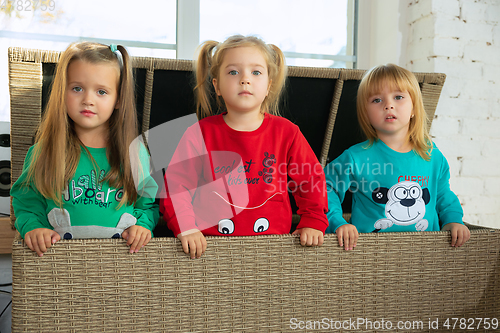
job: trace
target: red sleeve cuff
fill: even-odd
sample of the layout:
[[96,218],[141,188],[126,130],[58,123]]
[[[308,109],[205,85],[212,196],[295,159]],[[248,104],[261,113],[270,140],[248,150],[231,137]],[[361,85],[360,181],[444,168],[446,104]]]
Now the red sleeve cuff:
[[[195,218],[193,217],[188,216],[184,216],[181,223],[178,222],[177,216],[173,216],[168,220],[166,220],[167,226],[173,233],[176,238],[180,233],[181,233],[188,230],[194,229],[198,229],[195,222]],[[165,216],[164,214],[164,218],[165,220]]]
[[325,214],[325,218],[317,218],[306,216],[301,216],[301,219],[297,227],[297,229],[304,228],[312,228],[318,230],[319,230],[325,234],[325,230],[326,230],[328,226],[328,222]]

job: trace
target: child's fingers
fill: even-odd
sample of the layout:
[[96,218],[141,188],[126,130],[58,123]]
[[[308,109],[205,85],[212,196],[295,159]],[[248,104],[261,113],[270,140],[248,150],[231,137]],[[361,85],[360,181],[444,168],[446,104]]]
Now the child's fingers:
[[[40,249],[43,253],[47,251],[47,240],[45,235],[43,234],[38,234],[37,239],[39,249]],[[50,241],[48,243],[50,246]]]
[[48,232],[43,234],[45,248],[48,249],[52,246],[52,237],[51,232]]
[[40,234],[36,236],[36,238],[33,243],[35,252],[40,256],[43,256],[43,253],[46,252],[45,241],[43,235]]
[[[131,233],[131,237],[129,237],[130,247],[130,253],[132,253],[137,252],[139,243],[141,242],[141,233],[135,232],[136,233],[132,232]],[[132,233],[133,234],[135,235],[132,236]]]
[[317,245],[317,237],[316,237],[313,235],[306,232],[306,246],[313,246]]
[[35,251],[31,238],[31,236],[27,233],[24,238],[25,242],[28,247],[29,248],[33,251]]
[[127,229],[123,231],[121,235],[122,238],[126,240],[128,240],[129,234],[128,229]]
[[309,246],[312,244],[308,244],[308,240],[310,242],[308,239],[308,236],[306,232],[302,232],[300,236],[301,244],[303,246]]
[[350,249],[352,244],[351,242],[350,233],[348,232],[347,231],[344,235],[344,248],[345,250],[349,250]]
[[190,240],[189,244],[190,252],[191,259],[195,259],[196,257],[196,250],[197,252],[196,244],[196,240]]
[[[293,235],[299,234],[300,236],[300,244],[303,246],[315,246],[322,245],[324,241],[324,238],[322,232],[320,232],[314,229],[308,228],[304,228],[300,229],[296,229],[292,234]],[[339,244],[341,243],[341,239],[340,234],[337,234],[338,240],[339,240]]]
[[135,248],[135,251],[136,253],[139,252],[140,249],[145,246],[145,242],[147,245],[147,242],[148,232],[143,232],[140,237],[140,239]]
[[190,252],[189,244],[187,239],[183,238],[181,241],[182,247],[183,247],[183,251],[187,254],[191,253]]
[[312,246],[318,246],[319,244],[319,235],[315,235],[311,238],[313,238],[312,241]]
[[338,242],[340,247],[343,247],[344,242],[343,241],[343,234],[341,230],[340,232],[337,228],[336,234],[337,233]]
[[451,232],[451,246],[455,247],[454,246],[456,245],[458,236],[457,234],[457,230],[452,229]]
[[43,256],[43,252],[40,247],[39,242],[39,235],[35,233],[29,234],[31,233],[27,233],[25,237],[25,239],[26,243],[31,250],[37,253],[38,256]]
[[151,239],[151,233],[152,232],[148,231],[145,236],[145,240],[141,247],[145,247],[149,242]]
[[135,228],[129,228],[129,233],[127,239],[127,245],[130,246],[131,246],[136,239],[137,231],[137,229]]
[[320,233],[319,233],[315,230],[313,230],[312,234],[311,234],[307,237],[311,239],[311,246],[316,246],[320,245]]
[[36,252],[38,256],[43,256],[43,251],[41,250],[37,240],[33,242],[33,251],[35,251]]
[[470,231],[467,227],[464,231],[463,235],[464,235],[463,241],[462,245],[466,243],[470,238]]
[[357,246],[357,242],[359,235],[357,231],[358,230],[351,230],[350,235],[350,239],[351,239],[350,243],[351,245],[350,249],[352,250],[353,249]]
[[457,231],[457,240],[455,246],[458,247],[462,246],[464,242],[464,237],[463,232],[464,231],[461,230]]
[[324,242],[324,235],[321,233],[318,238],[318,246],[321,246]]
[[54,244],[58,241],[59,241],[61,237],[60,236],[57,232],[53,231],[53,234],[51,236],[51,240],[52,244]]
[[470,232],[467,227],[466,229],[462,228],[458,231],[457,242],[456,246],[459,247],[463,245],[469,240],[470,236]]
[[465,234],[464,243],[468,241],[470,238],[470,230],[467,228],[465,232]]
[[202,248],[202,254],[205,253],[205,252],[207,248],[207,242],[205,237],[203,236],[201,240]]
[[201,256],[203,253],[202,239],[201,238],[197,238],[199,239],[196,239],[196,258],[201,258]]

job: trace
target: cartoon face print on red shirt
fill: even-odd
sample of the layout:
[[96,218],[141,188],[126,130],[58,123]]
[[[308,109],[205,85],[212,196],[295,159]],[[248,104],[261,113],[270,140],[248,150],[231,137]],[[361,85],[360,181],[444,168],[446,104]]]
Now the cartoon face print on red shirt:
[[[230,167],[224,169],[229,172],[224,175],[227,187],[227,193],[212,192],[220,199],[217,207],[221,207],[220,212],[222,213],[217,223],[217,232],[222,235],[262,233],[268,230],[272,222],[269,216],[265,216],[265,212],[272,206],[283,206],[283,194],[279,192],[273,193],[262,189],[272,188],[270,187],[261,185],[272,184],[276,170],[276,160],[275,155],[265,151],[260,163],[255,163],[253,159],[237,161],[225,161]],[[243,203],[237,199],[245,197],[241,192],[248,192],[250,196],[255,195],[255,191],[263,191],[257,197],[262,200],[253,205],[248,202]],[[224,167],[214,164],[214,172],[219,173]],[[226,214],[228,207],[232,210],[230,216],[222,216],[226,210]]]

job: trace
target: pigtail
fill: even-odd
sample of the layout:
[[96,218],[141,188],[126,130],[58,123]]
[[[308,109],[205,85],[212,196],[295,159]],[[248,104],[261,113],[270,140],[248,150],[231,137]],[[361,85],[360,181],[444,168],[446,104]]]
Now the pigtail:
[[141,171],[138,151],[138,147],[131,147],[133,141],[138,135],[138,126],[136,112],[135,102],[134,81],[131,60],[127,51],[123,46],[117,45],[118,54],[114,52],[120,65],[120,79],[117,106],[109,120],[108,158],[111,169],[105,177],[113,187],[118,187],[123,186],[124,192],[120,205],[125,203],[132,204],[136,202],[138,194],[135,186],[133,174]]
[[269,76],[272,81],[270,86],[268,95],[265,102],[267,108],[267,112],[275,115],[279,115],[279,104],[280,98],[284,90],[287,73],[287,67],[285,57],[283,53],[280,48],[272,44],[268,44],[268,45],[272,51],[272,54],[274,59],[270,59],[269,72]]
[[214,94],[213,90],[212,79],[213,77],[211,73],[213,61],[213,50],[220,44],[215,41],[207,41],[200,45],[197,60],[194,65],[194,69],[196,81],[196,85],[194,89],[196,100],[196,110],[198,119],[200,120],[208,116],[213,115],[213,111],[211,106],[212,94]]

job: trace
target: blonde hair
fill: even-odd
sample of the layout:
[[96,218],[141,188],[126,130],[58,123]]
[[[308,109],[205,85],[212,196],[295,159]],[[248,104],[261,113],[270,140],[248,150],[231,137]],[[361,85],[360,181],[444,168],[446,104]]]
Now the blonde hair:
[[107,156],[110,166],[110,170],[102,181],[109,181],[110,186],[117,188],[123,187],[124,191],[120,206],[125,202],[131,204],[137,201],[137,191],[135,187],[130,160],[129,146],[138,135],[138,130],[134,96],[134,83],[130,58],[125,48],[119,44],[117,48],[121,55],[121,59],[106,45],[88,42],[78,42],[70,45],[62,54],[58,62],[48,101],[36,136],[32,162],[28,172],[27,183],[32,182],[37,189],[44,197],[51,199],[62,208],[62,192],[70,179],[74,176],[79,160],[82,148],[87,153],[96,167],[96,163],[75,132],[74,123],[68,115],[65,100],[67,85],[67,74],[69,65],[73,62],[79,60],[94,64],[108,64],[116,67],[120,74],[118,92],[118,108],[114,110],[109,120],[109,134],[107,144]]
[[410,118],[408,134],[408,140],[412,146],[413,150],[426,160],[430,160],[432,149],[432,142],[428,130],[428,118],[424,108],[422,94],[417,79],[413,73],[399,66],[391,64],[377,66],[367,71],[363,77],[359,86],[357,96],[357,113],[358,121],[365,135],[369,141],[369,147],[378,138],[377,134],[368,117],[367,110],[368,98],[383,90],[383,86],[388,85],[395,89],[408,92],[412,100],[414,117]]
[[222,43],[210,40],[201,44],[198,49],[198,55],[194,70],[196,78],[196,85],[194,89],[197,103],[197,115],[199,119],[215,114],[212,109],[212,102],[215,98],[220,113],[225,107],[223,99],[214,92],[212,82],[213,79],[219,80],[220,67],[223,61],[225,52],[229,49],[239,47],[257,47],[262,53],[266,61],[267,65],[269,79],[271,83],[268,94],[262,104],[262,111],[270,113],[275,115],[279,115],[278,104],[286,81],[287,68],[283,52],[276,46],[272,44],[267,44],[257,37],[249,36],[234,35],[228,38]]

